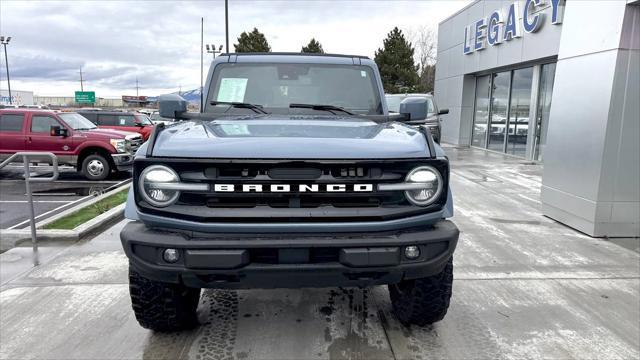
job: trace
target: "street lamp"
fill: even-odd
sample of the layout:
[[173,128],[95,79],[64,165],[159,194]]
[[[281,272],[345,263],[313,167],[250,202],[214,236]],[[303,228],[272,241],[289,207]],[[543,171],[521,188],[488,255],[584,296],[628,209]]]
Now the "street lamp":
[[211,44],[206,44],[206,51],[213,54],[213,59],[215,59],[216,54],[221,53],[223,48],[223,45],[220,45],[217,51],[215,45]]
[[7,50],[6,45],[10,42],[11,38],[12,37],[8,37],[0,36],[0,44],[4,45],[5,59],[6,68],[9,98],[9,104],[12,105],[12,97],[10,83],[9,72],[8,61]]

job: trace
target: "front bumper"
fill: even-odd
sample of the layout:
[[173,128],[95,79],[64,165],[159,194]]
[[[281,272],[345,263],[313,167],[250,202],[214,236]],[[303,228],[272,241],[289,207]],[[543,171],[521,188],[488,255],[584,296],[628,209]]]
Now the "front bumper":
[[[154,228],[149,228],[139,221],[128,223],[120,234],[123,246],[133,268],[147,278],[162,282],[181,283],[191,287],[208,288],[259,288],[349,286],[368,286],[395,283],[404,280],[426,277],[441,272],[457,246],[459,231],[451,221],[443,220],[428,228],[415,228],[392,232],[354,233],[334,234],[330,236],[315,234],[216,234]],[[179,260],[172,264],[163,260],[162,253],[167,248],[178,249],[180,256]],[[420,257],[411,261],[404,256],[404,246],[415,245],[420,248]]]
[[134,154],[130,153],[119,153],[117,154],[111,154],[111,156],[116,167],[118,171],[127,171],[132,170],[133,166],[134,158]]

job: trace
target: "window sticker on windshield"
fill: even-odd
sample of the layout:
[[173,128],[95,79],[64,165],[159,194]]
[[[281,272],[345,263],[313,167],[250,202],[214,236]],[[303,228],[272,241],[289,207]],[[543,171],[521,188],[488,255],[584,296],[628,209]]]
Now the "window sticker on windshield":
[[244,102],[244,98],[246,90],[248,79],[246,78],[222,78],[221,81],[217,97],[217,101],[224,102]]
[[367,76],[366,71],[362,70],[361,71],[361,77],[366,78]]
[[120,125],[125,125],[126,123],[126,119],[122,118],[119,118],[119,121]]

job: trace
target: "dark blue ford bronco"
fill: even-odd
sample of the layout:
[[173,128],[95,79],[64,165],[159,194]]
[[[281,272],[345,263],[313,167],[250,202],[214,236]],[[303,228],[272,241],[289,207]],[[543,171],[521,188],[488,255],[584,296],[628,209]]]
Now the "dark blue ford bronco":
[[201,288],[259,288],[387,285],[396,316],[405,324],[425,325],[441,320],[447,312],[452,290],[452,257],[460,232],[447,218],[453,216],[453,201],[449,185],[449,163],[442,149],[433,140],[427,127],[414,127],[404,124],[414,114],[425,113],[424,103],[404,103],[399,114],[389,115],[378,70],[373,60],[360,56],[268,53],[264,54],[222,54],[211,65],[204,93],[203,112],[187,112],[187,102],[175,94],[160,96],[160,116],[180,120],[169,126],[157,125],[149,140],[138,150],[134,163],[134,179],[126,207],[125,217],[132,220],[121,232],[122,243],[130,262],[130,293],[135,314],[142,327],[164,332],[197,326],[197,309]]

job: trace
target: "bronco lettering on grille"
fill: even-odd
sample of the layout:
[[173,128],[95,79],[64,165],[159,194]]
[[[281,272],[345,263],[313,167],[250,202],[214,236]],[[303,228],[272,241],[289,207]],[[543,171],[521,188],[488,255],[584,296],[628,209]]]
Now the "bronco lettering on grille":
[[311,193],[318,192],[373,192],[373,184],[299,184],[295,185],[287,184],[273,184],[269,185],[257,184],[245,184],[241,185],[229,184],[214,184],[214,192],[262,192],[283,193],[296,192],[303,193],[307,192]]

